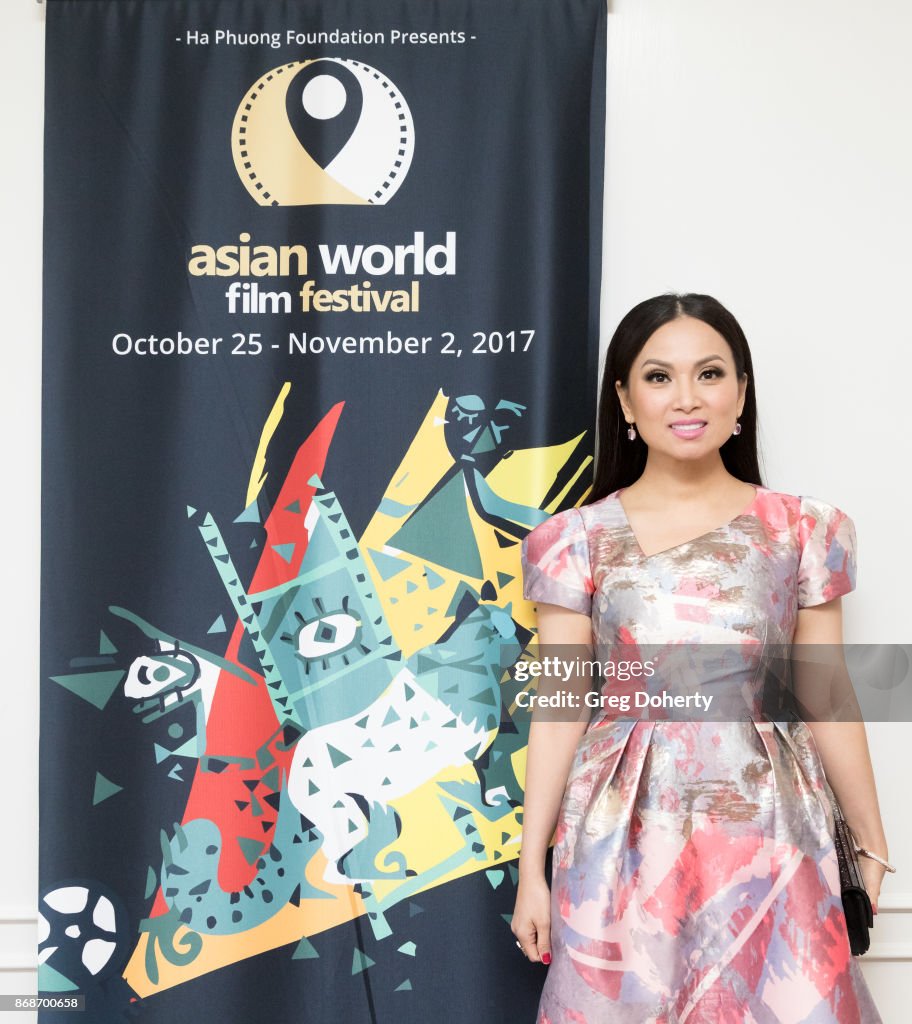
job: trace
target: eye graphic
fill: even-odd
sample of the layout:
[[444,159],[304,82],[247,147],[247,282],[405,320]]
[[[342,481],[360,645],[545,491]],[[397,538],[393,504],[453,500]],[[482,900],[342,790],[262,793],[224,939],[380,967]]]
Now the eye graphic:
[[317,617],[309,620],[296,610],[293,614],[300,626],[292,633],[286,633],[281,636],[282,641],[293,646],[298,656],[308,662],[323,660],[324,667],[328,667],[329,656],[342,654],[342,662],[348,665],[349,659],[342,652],[354,647],[359,657],[370,650],[358,642],[362,623],[360,618],[348,609],[348,595],[343,600],[341,610],[326,612],[321,600],[315,597],[313,602],[318,611]]
[[200,677],[201,667],[197,658],[187,651],[177,648],[173,650],[139,658],[132,663],[124,688],[125,695],[134,698],[143,699],[162,694],[190,689]]
[[170,654],[157,655],[146,659],[137,666],[137,679],[142,686],[149,687],[154,692],[163,689],[185,688],[193,684],[200,675],[200,666],[198,660],[187,651],[177,651]]
[[465,412],[457,406],[453,410],[458,420],[466,421],[471,425],[478,417],[480,413],[469,413]]

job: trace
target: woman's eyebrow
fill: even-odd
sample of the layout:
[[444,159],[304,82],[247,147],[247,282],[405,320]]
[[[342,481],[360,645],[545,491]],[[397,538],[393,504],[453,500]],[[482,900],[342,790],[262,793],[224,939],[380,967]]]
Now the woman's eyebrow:
[[[651,358],[644,361],[643,366],[651,363],[667,368],[673,368],[672,364],[653,358]],[[703,358],[697,361],[693,364],[695,367],[716,359],[721,360],[722,356],[714,354]]]

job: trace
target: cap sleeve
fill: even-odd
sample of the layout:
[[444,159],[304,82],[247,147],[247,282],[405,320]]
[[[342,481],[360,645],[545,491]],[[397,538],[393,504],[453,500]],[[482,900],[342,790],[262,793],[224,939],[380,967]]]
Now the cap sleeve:
[[588,541],[582,515],[575,506],[558,513],[541,523],[528,533],[522,542],[523,597],[528,600],[559,605],[581,613],[591,614],[594,585],[591,574]]
[[802,496],[800,500],[799,537],[801,552],[797,577],[798,608],[804,608],[821,604],[854,590],[856,583],[856,535],[853,520],[839,509],[818,499]]

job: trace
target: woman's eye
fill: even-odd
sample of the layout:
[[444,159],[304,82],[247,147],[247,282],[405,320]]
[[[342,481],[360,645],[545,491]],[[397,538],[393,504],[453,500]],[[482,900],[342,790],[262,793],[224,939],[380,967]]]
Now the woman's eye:
[[[653,381],[657,378],[667,378],[668,374],[664,371],[660,371],[656,370],[648,374],[646,378],[647,381]],[[709,367],[702,371],[701,372],[701,376],[706,373],[710,373],[717,377],[724,375],[722,371],[719,367]]]

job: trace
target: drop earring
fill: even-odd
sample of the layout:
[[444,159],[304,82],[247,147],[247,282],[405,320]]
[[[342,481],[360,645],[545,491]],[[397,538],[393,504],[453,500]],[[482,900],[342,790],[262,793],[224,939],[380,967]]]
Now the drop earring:
[[627,433],[628,439],[632,441],[636,439],[637,435],[636,431],[632,423],[628,427]]
[[735,428],[732,433],[735,436],[740,435],[742,428],[740,422],[736,422]]

